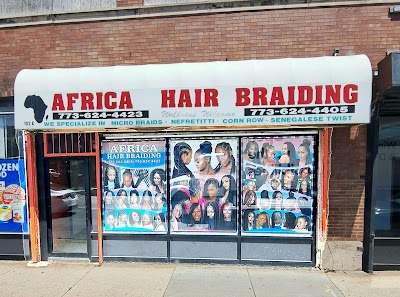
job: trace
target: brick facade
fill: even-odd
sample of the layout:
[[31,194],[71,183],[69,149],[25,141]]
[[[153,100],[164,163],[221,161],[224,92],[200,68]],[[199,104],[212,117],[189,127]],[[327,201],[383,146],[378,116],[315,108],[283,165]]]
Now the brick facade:
[[329,187],[329,195],[328,234],[328,240],[362,240],[363,236],[364,197],[366,149],[367,128],[365,124],[360,126],[344,127],[334,128],[331,141],[332,156],[331,159],[331,174]]
[[[400,43],[399,26],[399,18],[388,15],[389,5],[367,5],[350,7],[341,6],[306,9],[283,9],[259,11],[233,12],[109,21],[63,24],[0,29],[0,59],[2,66],[0,70],[0,96],[12,96],[15,76],[22,68],[38,68],[100,66],[132,64],[193,62],[225,60],[264,59],[294,57],[308,57],[332,54],[334,48],[340,48],[340,55],[365,54],[370,58],[373,69],[384,56],[387,50],[398,49]],[[361,240],[363,226],[364,180],[359,177],[365,175],[366,126],[334,128],[332,140],[332,172],[330,184],[328,234],[329,239],[348,240]],[[136,5],[137,1],[117,1],[119,7]]]

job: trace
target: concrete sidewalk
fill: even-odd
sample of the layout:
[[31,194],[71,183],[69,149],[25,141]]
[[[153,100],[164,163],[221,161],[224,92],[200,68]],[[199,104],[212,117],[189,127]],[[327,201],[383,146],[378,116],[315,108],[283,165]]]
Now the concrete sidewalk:
[[2,280],[0,296],[26,295],[31,296],[147,296],[155,297],[160,296],[220,297],[224,296],[235,297],[260,296],[287,297],[316,296],[320,297],[329,296],[400,296],[400,272],[377,272],[372,275],[361,272],[331,272],[325,273],[316,269],[305,268],[258,266],[165,264],[149,263],[106,263],[101,266],[94,264],[63,262],[54,262],[45,267],[28,267],[26,262],[1,261],[0,266],[0,273]]

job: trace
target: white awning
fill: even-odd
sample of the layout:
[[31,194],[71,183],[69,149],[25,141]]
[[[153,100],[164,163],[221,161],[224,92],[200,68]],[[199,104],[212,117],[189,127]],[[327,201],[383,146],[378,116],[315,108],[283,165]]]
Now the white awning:
[[125,128],[195,126],[260,126],[265,127],[269,125],[329,125],[369,123],[372,81],[371,65],[367,56],[363,55],[350,56],[234,61],[126,66],[23,70],[18,74],[15,84],[15,125],[17,129],[36,130]]

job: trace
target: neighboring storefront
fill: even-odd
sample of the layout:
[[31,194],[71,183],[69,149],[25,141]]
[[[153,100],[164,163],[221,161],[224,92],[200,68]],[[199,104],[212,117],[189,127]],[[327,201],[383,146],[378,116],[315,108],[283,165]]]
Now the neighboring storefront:
[[40,252],[42,259],[52,256],[84,256],[97,261],[116,259],[145,259],[164,261],[275,262],[315,265],[326,224],[327,184],[329,176],[326,127],[369,123],[372,77],[371,65],[366,55],[353,56],[154,65],[42,70],[23,70],[18,74],[15,85],[16,128],[24,130],[33,138],[31,150],[36,154],[37,183],[32,185],[38,193],[37,203],[40,225],[32,224],[31,234],[40,231]]
[[372,108],[372,120],[369,128],[368,143],[369,159],[367,163],[367,175],[369,179],[366,189],[366,211],[364,237],[363,271],[370,271],[383,269],[400,269],[400,263],[400,181],[398,174],[400,167],[400,122],[399,118],[400,112],[400,51],[395,51],[386,56],[378,65],[378,74],[375,80],[375,96]]
[[14,119],[13,102],[11,98],[0,101],[0,259],[24,259],[29,258],[30,253],[29,242],[28,214],[28,206],[26,196],[26,189],[25,168],[23,135],[20,131],[16,131],[14,127]]

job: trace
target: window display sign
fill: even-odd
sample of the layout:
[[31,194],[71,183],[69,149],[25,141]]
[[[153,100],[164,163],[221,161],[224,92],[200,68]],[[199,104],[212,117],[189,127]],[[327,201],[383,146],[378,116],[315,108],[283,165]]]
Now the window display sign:
[[24,160],[0,160],[0,232],[17,233],[28,232],[28,222],[26,192],[25,169]]
[[279,235],[312,236],[313,192],[314,153],[313,148],[314,140],[312,136],[288,137],[242,138],[242,234],[251,234],[255,233]]
[[102,141],[103,202],[103,219],[105,232],[151,232],[166,233],[167,229],[166,216],[166,175],[165,171],[166,153],[166,144],[165,140],[145,140],[135,141]]
[[171,178],[170,182],[171,216],[170,223],[171,233],[178,232],[199,232],[208,233],[212,232],[227,233],[237,232],[237,205],[238,201],[237,190],[238,143],[237,139],[174,139],[170,141]]
[[73,68],[69,69],[22,70],[17,76],[15,84],[15,127],[19,129],[34,130],[87,129],[167,127],[241,126],[292,125],[327,125],[368,123],[370,119],[370,109],[372,82],[372,73],[370,61],[366,55],[347,56],[237,61],[130,66]]

